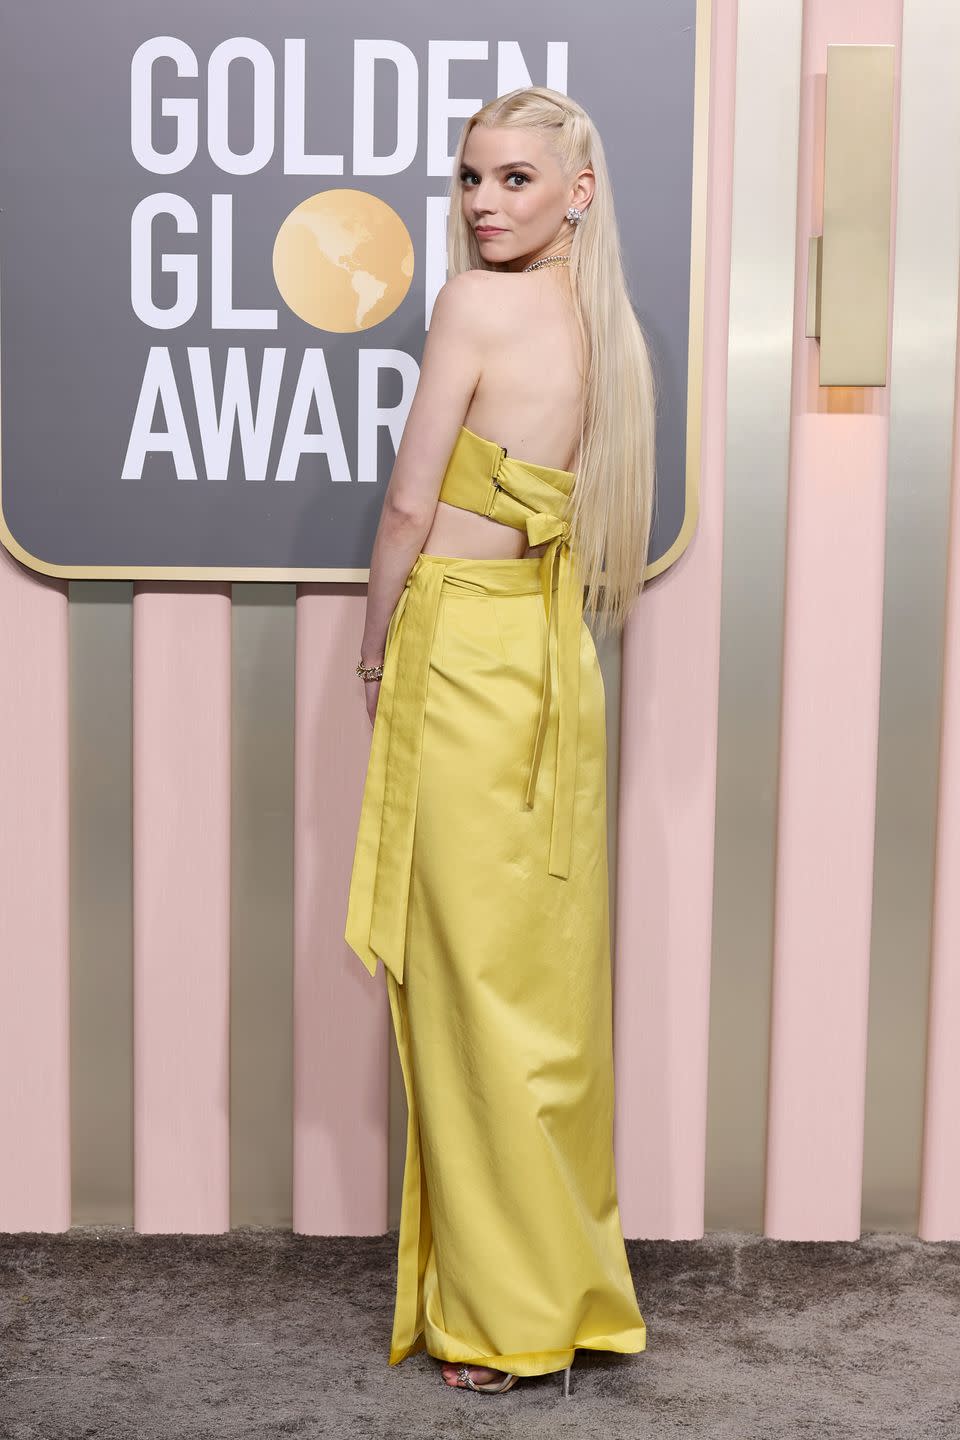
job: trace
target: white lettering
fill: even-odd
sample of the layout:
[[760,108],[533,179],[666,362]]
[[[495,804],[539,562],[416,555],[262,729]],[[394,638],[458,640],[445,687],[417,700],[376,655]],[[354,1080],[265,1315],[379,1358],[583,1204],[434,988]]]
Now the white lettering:
[[[264,44],[247,37],[236,37],[219,43],[211,53],[208,69],[208,147],[211,158],[221,169],[230,174],[247,175],[263,169],[272,157],[274,149],[274,116],[275,70],[273,56]],[[234,151],[229,144],[230,94],[230,66],[238,60],[247,60],[253,66],[253,142],[249,151],[240,153]]]
[[[184,399],[192,393],[206,480],[227,481],[234,438],[237,433],[243,480],[296,482],[300,459],[305,454],[326,454],[331,481],[349,484],[351,476],[323,349],[304,349],[275,473],[268,475],[269,459],[278,425],[278,414],[286,351],[279,347],[264,348],[255,406],[245,348],[238,346],[227,349],[221,400],[217,402],[211,351],[208,347],[187,347],[189,378],[180,392],[169,348],[157,346],[149,351],[122,473],[124,479],[141,479],[146,457],[151,451],[171,454],[177,479],[198,479],[184,412]],[[378,431],[386,427],[397,452],[419,377],[418,365],[406,352],[387,348],[359,351],[357,460],[358,480],[378,483]],[[401,380],[400,402],[388,407],[379,403],[380,374],[386,369],[398,373]],[[154,431],[150,428],[160,400],[166,428]],[[314,401],[321,427],[314,432],[307,429]]]
[[[317,348],[309,348],[305,350],[275,479],[280,482],[296,481],[300,457],[306,452],[327,454],[331,480],[337,482],[349,482],[351,478],[344,450],[341,430],[323,351]],[[321,432],[307,432],[311,400],[316,402],[321,424]]]
[[196,255],[160,253],[160,270],[176,276],[176,295],[172,305],[163,309],[154,303],[152,281],[153,223],[158,215],[173,216],[178,234],[197,234],[198,226],[196,212],[186,200],[174,193],[158,193],[146,197],[137,204],[131,216],[131,304],[135,314],[145,324],[157,329],[173,329],[185,323],[195,314],[198,292],[198,268]]
[[[370,349],[358,351],[358,407],[357,479],[361,482],[377,483],[378,433],[384,425],[389,431],[396,452],[399,448],[404,426],[419,378],[419,367],[413,357],[403,351],[391,349]],[[397,371],[401,378],[401,398],[397,405],[389,408],[379,405],[379,379],[381,371],[387,369]]]
[[[122,472],[122,479],[141,479],[147,452],[154,451],[170,453],[173,457],[177,479],[196,480],[197,475],[169,351],[166,347],[150,347]],[[158,399],[162,405],[167,430],[154,431],[150,427]]]
[[449,120],[454,119],[462,120],[474,114],[484,103],[480,97],[465,99],[451,97],[449,67],[453,60],[486,60],[488,55],[487,41],[430,41],[428,46],[427,111],[427,175],[450,176],[453,157],[449,154]]
[[214,262],[211,267],[211,324],[214,329],[277,329],[278,320],[276,308],[246,309],[235,309],[233,305],[233,196],[229,194],[214,194],[211,198],[211,245]]
[[[418,145],[418,102],[419,76],[416,58],[407,46],[392,41],[355,40],[354,45],[354,145],[353,172],[357,175],[401,174],[414,163]],[[378,60],[390,62],[397,71],[396,146],[391,154],[379,155],[374,154],[375,67]]]
[[131,64],[131,146],[137,162],[146,170],[159,174],[171,174],[185,169],[196,157],[198,146],[198,104],[196,98],[172,99],[164,96],[160,109],[162,116],[176,119],[175,146],[170,152],[162,152],[156,149],[153,138],[153,68],[158,59],[173,59],[178,77],[194,79],[199,75],[197,57],[188,45],[174,37],[158,36],[143,42],[134,53]]
[[264,349],[255,417],[254,419],[246,352],[242,347],[230,347],[227,352],[221,408],[218,415],[214,391],[210,349],[203,347],[187,347],[207,480],[227,480],[235,426],[239,428],[240,448],[244,478],[249,481],[265,481],[275,425],[285,354],[283,348],[271,347]]
[[304,39],[286,39],[284,49],[283,123],[284,160],[283,169],[285,174],[325,174],[342,175],[344,168],[343,156],[334,154],[317,155],[305,153],[306,140],[305,135],[307,107],[305,43]]

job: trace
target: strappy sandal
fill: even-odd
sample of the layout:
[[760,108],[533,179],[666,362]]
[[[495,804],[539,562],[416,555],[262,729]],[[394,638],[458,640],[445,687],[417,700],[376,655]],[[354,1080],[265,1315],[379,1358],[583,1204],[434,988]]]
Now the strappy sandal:
[[482,1393],[504,1393],[514,1385],[519,1377],[511,1372],[506,1372],[502,1380],[498,1381],[493,1380],[480,1384],[476,1383],[470,1375],[469,1368],[466,1364],[460,1364],[457,1371],[458,1381],[466,1388]]
[[[469,1372],[469,1367],[465,1364],[459,1364],[457,1372],[457,1376],[464,1388],[468,1388],[481,1393],[504,1393],[514,1385],[519,1377],[511,1372],[506,1372],[502,1381],[490,1381],[483,1384],[477,1384],[472,1378]],[[571,1366],[567,1365],[563,1373],[562,1396],[569,1399],[570,1393],[570,1376]]]

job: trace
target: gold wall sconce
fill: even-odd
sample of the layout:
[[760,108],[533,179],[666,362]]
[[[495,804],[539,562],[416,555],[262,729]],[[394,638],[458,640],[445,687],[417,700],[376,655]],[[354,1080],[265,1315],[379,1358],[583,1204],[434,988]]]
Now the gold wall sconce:
[[826,110],[825,114],[822,235],[811,237],[808,250],[806,336],[819,339],[819,385],[879,386],[887,383],[894,78],[894,47],[890,45],[836,45],[827,46]]

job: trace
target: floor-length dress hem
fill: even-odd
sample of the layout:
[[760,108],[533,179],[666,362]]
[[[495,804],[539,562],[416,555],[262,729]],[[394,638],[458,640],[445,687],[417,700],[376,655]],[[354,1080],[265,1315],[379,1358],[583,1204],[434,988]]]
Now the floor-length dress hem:
[[579,1339],[575,1344],[564,1350],[496,1355],[483,1355],[461,1342],[444,1343],[440,1338],[433,1338],[428,1345],[425,1334],[421,1334],[410,1346],[390,1350],[389,1365],[395,1365],[412,1354],[427,1350],[432,1358],[445,1363],[462,1363],[507,1371],[525,1377],[561,1371],[573,1362],[577,1349],[630,1354],[639,1353],[646,1349],[646,1328],[614,1336],[602,1336]]
[[[479,1355],[462,1345],[434,1346],[427,1351],[431,1358],[446,1365],[484,1365],[489,1369],[503,1369],[521,1377],[536,1375],[551,1375],[572,1364],[578,1349],[591,1349],[595,1351],[611,1351],[617,1355],[639,1355],[646,1347],[646,1333],[642,1332],[635,1341],[608,1335],[577,1342],[565,1351],[545,1351],[527,1355]],[[390,1365],[398,1365],[410,1355],[415,1355],[427,1350],[426,1337],[421,1334],[415,1343],[399,1351],[390,1351]]]

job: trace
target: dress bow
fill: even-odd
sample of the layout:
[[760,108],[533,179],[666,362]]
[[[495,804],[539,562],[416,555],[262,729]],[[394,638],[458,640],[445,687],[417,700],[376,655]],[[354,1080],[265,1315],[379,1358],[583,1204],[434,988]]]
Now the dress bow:
[[569,542],[571,532],[569,522],[549,512],[536,512],[526,517],[526,528],[529,546],[535,546],[556,539],[564,543]]

